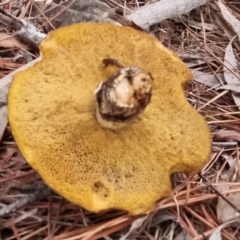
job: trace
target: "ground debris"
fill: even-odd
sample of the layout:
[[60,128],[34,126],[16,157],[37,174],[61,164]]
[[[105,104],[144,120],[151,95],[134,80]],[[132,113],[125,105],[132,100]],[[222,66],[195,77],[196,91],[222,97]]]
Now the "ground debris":
[[[181,16],[172,17],[165,22],[155,22],[148,30],[154,35],[166,46],[179,55],[195,74],[195,80],[187,84],[185,93],[188,100],[206,119],[211,129],[214,142],[213,150],[208,162],[202,170],[203,174],[216,189],[227,186],[222,193],[230,200],[239,208],[238,202],[233,202],[238,198],[240,185],[236,180],[237,176],[233,162],[239,158],[240,106],[233,97],[239,84],[239,54],[240,46],[237,28],[240,17],[239,5],[233,2],[213,0],[208,3],[197,8]],[[33,59],[37,59],[39,51],[19,38],[15,38],[17,32],[5,25],[1,24],[0,36],[6,34],[14,37],[7,46],[3,41],[0,50],[0,73],[2,78],[0,82],[0,215],[0,240],[4,233],[6,239],[46,239],[51,238],[55,240],[72,239],[119,239],[127,234],[137,217],[130,217],[120,211],[112,211],[107,213],[93,214],[70,203],[53,193],[47,187],[45,196],[40,192],[33,191],[32,186],[38,184],[44,188],[44,184],[37,174],[26,163],[19,153],[11,135],[11,129],[7,126],[6,107],[6,94],[14,72]],[[204,239],[218,240],[223,239],[231,240],[240,239],[238,217],[229,222],[226,218],[228,211],[224,210],[225,216],[220,214],[216,207],[219,195],[214,191],[196,175],[191,178],[181,173],[172,176],[172,184],[174,188],[173,196],[162,200],[156,205],[156,211],[148,219],[141,218],[142,222],[133,231],[137,239],[191,239],[198,240]],[[126,1],[120,0],[90,1],[102,6],[101,14],[84,5],[87,11],[79,17],[79,9],[83,10],[83,5],[74,8],[72,4],[78,4],[82,1],[42,1],[40,5],[35,1],[2,1],[0,5],[2,9],[13,16],[22,23],[31,23],[45,38],[45,33],[60,26],[75,22],[71,17],[88,18],[90,13],[99,19],[108,16],[109,11],[122,17],[132,16],[146,7],[150,7],[153,1]],[[224,12],[233,16],[234,22],[225,16]],[[27,58],[17,56],[23,56],[23,51]],[[224,209],[230,208],[228,203]],[[234,77],[234,83],[229,81]],[[222,204],[227,203],[222,199]]]

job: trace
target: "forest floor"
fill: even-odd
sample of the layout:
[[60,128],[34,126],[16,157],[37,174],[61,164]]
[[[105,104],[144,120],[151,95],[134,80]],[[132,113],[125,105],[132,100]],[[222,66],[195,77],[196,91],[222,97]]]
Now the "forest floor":
[[[12,137],[10,127],[6,126],[0,145],[0,240],[6,240],[15,239],[20,240],[39,239],[70,240],[87,239],[85,240],[104,239],[108,240],[125,239],[198,240],[202,239],[219,240],[223,239],[230,240],[240,239],[240,227],[239,223],[240,207],[240,152],[239,148],[240,136],[240,80],[239,76],[240,42],[240,3],[236,1],[212,1],[193,10],[189,13],[160,22],[151,26],[150,30],[159,40],[165,46],[173,51],[184,61],[194,74],[194,80],[188,83],[185,91],[186,97],[190,103],[206,120],[211,130],[213,141],[212,151],[208,162],[199,174],[190,179],[182,173],[172,175],[173,196],[159,201],[154,212],[146,216],[140,216],[132,217],[123,212],[115,211],[99,214],[93,214],[70,203],[57,194],[42,191],[43,182],[39,176],[26,162],[20,153]],[[4,26],[0,26],[0,74],[1,78],[36,58],[39,53],[16,38],[11,28]],[[31,14],[35,1],[30,0],[20,1],[10,1],[0,1],[0,6],[9,13],[22,19],[29,20],[41,30],[47,32],[45,21],[50,25],[54,18],[47,18],[39,4],[33,18]],[[116,9],[119,14],[126,15],[138,8],[150,4],[154,1],[126,0],[105,0],[109,6]],[[40,194],[30,195],[37,189]],[[23,204],[23,199],[28,199],[27,204]],[[60,5],[62,1],[53,1]],[[37,21],[38,16],[42,21]]]

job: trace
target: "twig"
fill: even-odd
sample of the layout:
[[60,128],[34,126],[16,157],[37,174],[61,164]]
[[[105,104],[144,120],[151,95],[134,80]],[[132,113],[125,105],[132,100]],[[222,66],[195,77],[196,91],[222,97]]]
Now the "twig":
[[50,188],[46,186],[44,186],[36,190],[36,192],[29,194],[25,197],[6,206],[0,209],[0,216],[3,216],[10,213],[11,212],[29,203],[33,202],[37,200],[41,200],[47,197],[51,192]]
[[193,9],[201,5],[205,4],[210,0],[176,0],[172,1],[166,0],[163,0],[156,2],[143,7],[128,15],[127,17],[128,19],[133,21],[142,28],[147,29],[152,25],[160,22],[168,18],[170,18],[184,14],[189,12]]
[[239,209],[232,203],[220,192],[214,187],[211,183],[202,173],[198,173],[199,177],[203,179],[207,184],[208,182],[209,187],[213,189],[211,190],[214,190],[217,194],[218,195],[232,207],[236,212],[240,213],[240,209]]
[[45,34],[40,32],[34,25],[23,20],[20,20],[8,13],[1,8],[0,9],[0,22],[4,24],[6,26],[16,31],[16,36],[18,36],[20,40],[24,43],[29,45],[30,46],[35,49],[38,49],[38,46],[40,43],[46,36]]
[[223,147],[234,147],[238,146],[238,143],[236,142],[212,142],[213,147],[214,146]]
[[4,24],[8,24],[8,26],[12,26],[12,28],[16,31],[20,30],[22,26],[22,25],[21,21],[14,16],[5,11],[4,9],[0,8],[0,22],[2,22]]

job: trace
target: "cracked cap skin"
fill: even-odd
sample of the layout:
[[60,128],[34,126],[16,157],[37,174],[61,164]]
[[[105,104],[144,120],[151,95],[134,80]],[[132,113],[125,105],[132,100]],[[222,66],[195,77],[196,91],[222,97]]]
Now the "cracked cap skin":
[[[42,59],[33,66],[15,75],[8,96],[8,108],[9,120],[13,135],[19,148],[28,162],[41,176],[50,187],[70,201],[81,206],[90,211],[97,212],[113,209],[125,210],[130,214],[140,214],[152,210],[156,201],[171,194],[170,174],[177,172],[185,172],[191,174],[198,172],[207,162],[211,147],[211,138],[209,129],[203,117],[195,111],[187,101],[184,95],[184,84],[193,78],[191,72],[175,54],[161,45],[157,39],[147,34],[128,27],[121,27],[110,24],[98,23],[84,23],[61,28],[51,32],[41,44]],[[151,74],[153,80],[151,101],[143,112],[133,121],[118,129],[102,127],[96,117],[97,101],[94,92],[101,82],[107,80],[119,70],[116,66],[111,65],[106,67],[102,61],[107,58],[115,58],[125,66],[135,66]]]

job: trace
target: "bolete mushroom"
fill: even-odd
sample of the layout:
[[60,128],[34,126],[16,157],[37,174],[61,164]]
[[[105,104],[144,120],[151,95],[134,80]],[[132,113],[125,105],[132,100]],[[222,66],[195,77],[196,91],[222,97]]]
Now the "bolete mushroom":
[[128,27],[122,27],[104,23],[83,23],[60,28],[50,33],[40,46],[42,54],[41,60],[31,67],[15,75],[8,96],[9,121],[15,140],[27,161],[42,177],[51,188],[72,202],[94,212],[112,209],[126,210],[131,214],[143,213],[152,209],[155,202],[171,193],[170,174],[177,172],[197,173],[206,162],[210,153],[211,139],[207,124],[201,115],[196,112],[185,98],[183,87],[192,77],[191,72],[177,56],[159,43],[155,37]]

